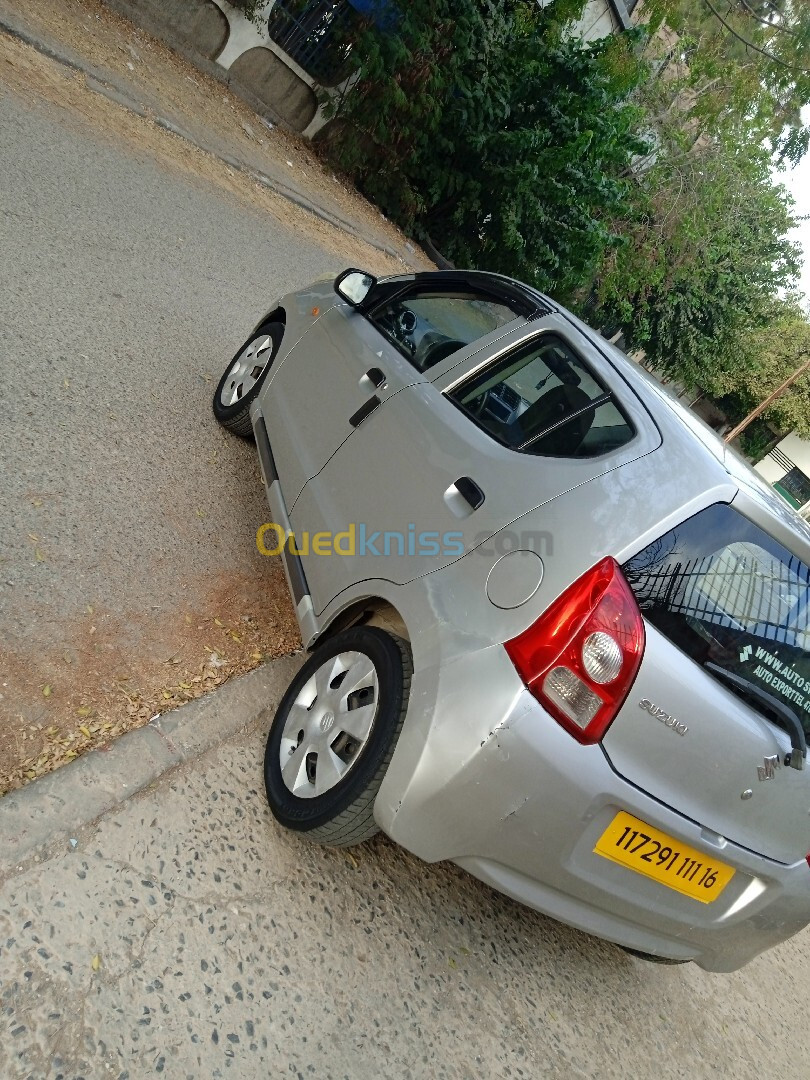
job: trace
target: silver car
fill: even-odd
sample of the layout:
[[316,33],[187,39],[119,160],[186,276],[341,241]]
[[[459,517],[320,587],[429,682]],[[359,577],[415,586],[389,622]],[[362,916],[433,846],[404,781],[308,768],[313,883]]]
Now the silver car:
[[514,281],[490,273],[436,272],[379,279],[351,269],[337,279],[283,297],[260,323],[222,376],[213,401],[216,416],[230,431],[255,437],[271,513],[256,539],[263,553],[281,553],[305,646],[311,652],[276,712],[267,741],[264,776],[271,810],[281,824],[331,846],[359,843],[380,830],[425,861],[450,860],[523,904],[652,959],[731,972],[810,922],[810,780],[805,764],[810,714],[810,532],[781,499],[629,359],[552,300]]

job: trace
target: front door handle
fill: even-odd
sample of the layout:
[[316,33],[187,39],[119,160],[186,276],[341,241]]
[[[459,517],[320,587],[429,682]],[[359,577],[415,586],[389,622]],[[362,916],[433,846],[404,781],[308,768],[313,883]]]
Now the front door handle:
[[377,389],[384,388],[386,383],[386,377],[383,371],[376,367],[372,367],[360,378],[359,383],[362,389],[371,392]]

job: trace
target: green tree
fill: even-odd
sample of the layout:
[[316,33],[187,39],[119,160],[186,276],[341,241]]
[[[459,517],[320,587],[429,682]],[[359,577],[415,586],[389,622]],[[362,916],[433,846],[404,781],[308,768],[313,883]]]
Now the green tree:
[[[779,303],[768,323],[750,336],[748,347],[749,360],[742,368],[737,392],[740,404],[740,413],[744,415],[762,401],[810,358],[810,321],[807,314],[795,301],[790,299]],[[782,430],[795,432],[804,438],[810,438],[810,373],[806,373],[784,392],[763,414],[764,418]]]
[[776,294],[794,283],[800,264],[800,248],[787,237],[794,222],[790,195],[771,179],[771,158],[765,149],[731,137],[725,141],[704,142],[685,153],[663,155],[641,176],[633,197],[634,216],[623,225],[624,243],[613,251],[603,266],[594,289],[596,321],[622,327],[630,349],[643,349],[652,365],[689,386],[698,386],[715,396],[731,391],[749,354],[745,345],[751,334],[772,322]]
[[617,240],[611,223],[621,217],[631,182],[628,164],[647,147],[636,132],[640,115],[627,99],[645,71],[635,56],[636,35],[621,35],[584,49],[564,32],[583,4],[558,0],[548,8],[502,0],[415,0],[403,6],[395,33],[380,33],[372,26],[354,43],[359,64],[357,83],[333,108],[338,121],[329,144],[330,152],[364,192],[403,227],[431,238],[449,258],[463,265],[482,266],[519,277],[565,299],[596,271],[604,252]]
[[690,105],[700,130],[711,131],[729,119],[735,125],[743,117],[758,142],[766,139],[779,155],[795,163],[807,151],[810,140],[810,126],[802,121],[801,110],[810,100],[810,5],[804,0],[646,0],[645,9],[653,32],[665,24],[679,35],[665,55],[668,79],[674,79],[694,97]]

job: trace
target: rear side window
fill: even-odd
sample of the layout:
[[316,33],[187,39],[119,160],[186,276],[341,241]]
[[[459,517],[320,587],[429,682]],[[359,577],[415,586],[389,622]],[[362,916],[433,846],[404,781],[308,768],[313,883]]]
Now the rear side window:
[[627,562],[623,569],[646,619],[699,664],[714,664],[791,708],[810,734],[810,568],[770,536],[727,505],[715,505],[682,524]]
[[610,391],[565,343],[553,335],[544,335],[529,345],[512,352],[473,377],[449,395],[475,422],[500,442],[513,449],[539,455],[577,458],[598,456],[624,445],[636,434]]

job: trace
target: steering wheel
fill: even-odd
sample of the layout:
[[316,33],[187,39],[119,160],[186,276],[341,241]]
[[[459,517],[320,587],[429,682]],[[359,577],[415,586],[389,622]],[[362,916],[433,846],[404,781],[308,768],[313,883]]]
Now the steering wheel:
[[425,344],[421,343],[417,350],[417,356],[420,370],[424,372],[455,352],[465,347],[467,343],[456,339],[442,337]]
[[414,312],[404,306],[400,311],[397,317],[397,325],[402,334],[407,335],[411,335],[416,328],[417,324],[417,317]]
[[471,399],[465,406],[467,410],[473,417],[477,419],[481,417],[486,406],[490,393],[490,389],[485,389],[481,394],[476,397]]

